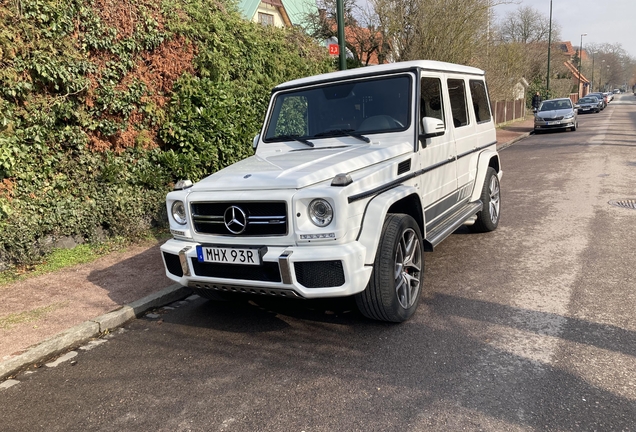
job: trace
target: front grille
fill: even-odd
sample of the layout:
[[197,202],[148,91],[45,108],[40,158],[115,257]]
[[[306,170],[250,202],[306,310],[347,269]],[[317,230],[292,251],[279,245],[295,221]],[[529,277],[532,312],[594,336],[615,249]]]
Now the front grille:
[[561,120],[565,117],[561,116],[557,116],[557,117],[550,118],[546,117],[543,118],[544,121],[556,121]]
[[[217,235],[244,236],[282,236],[288,234],[286,202],[192,202],[190,206],[194,228],[197,233]],[[230,231],[226,225],[225,217],[226,211],[231,212],[232,205],[237,208],[235,212],[240,223],[245,225],[245,229],[239,233],[241,225],[230,225],[234,232]],[[242,221],[243,213],[246,220]]]
[[294,265],[296,278],[300,284],[308,288],[336,287],[341,286],[345,283],[345,280],[342,262],[338,260],[332,261],[300,262],[295,262]]
[[178,255],[171,254],[169,253],[163,252],[163,256],[166,264],[167,270],[172,274],[179,277],[183,277],[183,271],[181,266],[180,259]]
[[281,277],[278,263],[274,262],[263,262],[260,266],[245,265],[223,264],[203,262],[199,262],[197,258],[191,258],[195,276],[200,276],[221,278],[239,280],[245,280],[271,282],[281,282]]

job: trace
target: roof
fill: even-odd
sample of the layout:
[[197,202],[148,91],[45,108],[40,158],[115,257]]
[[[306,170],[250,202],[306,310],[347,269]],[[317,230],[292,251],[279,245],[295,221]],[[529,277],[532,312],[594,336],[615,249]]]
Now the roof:
[[334,72],[302,78],[279,84],[275,89],[307,85],[315,83],[345,78],[400,71],[416,68],[439,72],[467,74],[483,76],[485,73],[483,70],[473,67],[444,62],[428,60],[417,60],[370,66],[365,67]]
[[[577,68],[573,64],[568,61],[563,63],[564,64],[572,74],[574,78],[578,80],[579,78],[579,72]],[[582,83],[589,83],[590,81],[581,73],[580,75],[580,79]]]
[[[291,21],[292,25],[299,25],[304,26],[306,16],[311,12],[317,12],[317,7],[313,4],[305,0],[275,0],[274,2],[271,0],[264,0],[265,3],[271,4],[277,6],[280,4],[285,10]],[[239,0],[238,5],[239,10],[247,20],[251,20],[254,16],[262,0]]]
[[563,53],[570,56],[574,56],[576,54],[576,50],[573,47],[570,41],[564,41],[566,42],[561,42],[559,43],[559,47]]
[[566,41],[562,42],[559,42],[558,45],[562,53],[570,57],[573,57],[578,54],[583,61],[589,59],[588,52],[584,49],[580,49],[580,47],[574,47],[570,41]]
[[300,0],[282,0],[284,7],[288,14],[293,25],[299,25],[304,26],[306,18],[309,13],[317,13],[317,7],[314,1]]

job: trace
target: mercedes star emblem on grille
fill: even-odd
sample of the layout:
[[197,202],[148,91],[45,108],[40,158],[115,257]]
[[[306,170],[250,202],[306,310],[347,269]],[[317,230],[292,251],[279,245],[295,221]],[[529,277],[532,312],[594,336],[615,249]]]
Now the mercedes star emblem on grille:
[[240,234],[244,232],[247,226],[247,217],[245,212],[240,208],[236,206],[230,206],[225,210],[224,217],[224,222],[226,227],[231,233],[236,235]]

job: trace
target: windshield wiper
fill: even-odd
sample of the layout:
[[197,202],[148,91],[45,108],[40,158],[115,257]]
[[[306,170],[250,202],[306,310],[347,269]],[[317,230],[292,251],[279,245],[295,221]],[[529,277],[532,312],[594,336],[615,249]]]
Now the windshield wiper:
[[298,135],[279,135],[275,137],[276,139],[289,140],[293,140],[304,144],[310,147],[314,147],[314,144],[306,139],[303,138]]
[[364,142],[369,143],[370,139],[363,135],[358,133],[354,133],[355,129],[333,129],[326,131],[322,132],[315,135],[315,137],[319,137],[337,134],[342,134],[353,137]]

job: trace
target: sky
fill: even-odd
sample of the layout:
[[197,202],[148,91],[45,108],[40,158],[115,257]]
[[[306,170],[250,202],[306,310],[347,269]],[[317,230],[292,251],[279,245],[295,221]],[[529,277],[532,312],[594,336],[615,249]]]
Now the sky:
[[[636,0],[552,0],[552,22],[558,24],[561,30],[561,40],[570,42],[577,48],[581,43],[581,34],[588,33],[583,38],[583,50],[588,43],[599,44],[607,43],[612,44],[620,43],[622,47],[632,58],[636,59]],[[493,7],[498,19],[503,18],[507,13],[516,11],[520,5],[532,7],[547,18],[550,13],[550,0],[513,0],[519,4],[500,5]]]

